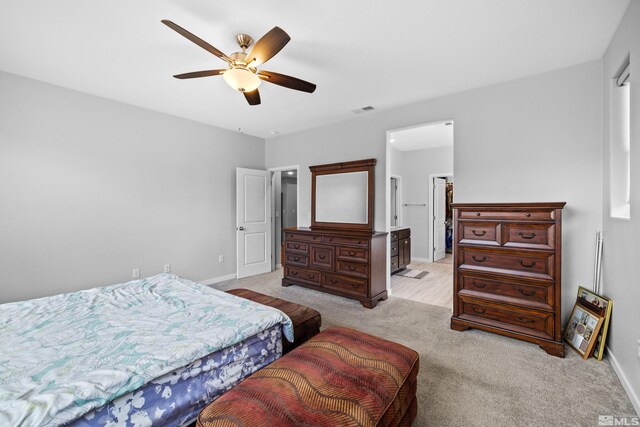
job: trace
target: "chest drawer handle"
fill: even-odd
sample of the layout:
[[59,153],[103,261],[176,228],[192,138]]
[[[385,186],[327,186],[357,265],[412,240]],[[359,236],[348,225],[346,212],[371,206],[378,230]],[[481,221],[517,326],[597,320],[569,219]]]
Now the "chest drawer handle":
[[485,309],[481,309],[477,307],[473,307],[473,311],[480,314],[484,314],[486,310]]
[[292,271],[291,274],[293,276],[297,276],[298,274],[298,272],[296,271]]
[[533,239],[536,235],[536,233],[532,233],[528,235],[523,234],[525,233],[519,232],[518,235],[523,238],[526,239]]
[[348,266],[348,269],[351,271],[356,271],[357,268],[353,266]]
[[354,251],[350,251],[347,253],[351,256],[355,256],[356,254],[356,252]]
[[483,232],[479,233],[475,230],[472,230],[472,232],[475,236],[479,236],[480,237],[486,235],[486,231],[481,231]]
[[315,275],[313,274],[307,274],[307,277],[310,279],[315,279]]
[[360,287],[359,285],[355,284],[351,284],[352,288],[356,289]]
[[300,258],[299,257],[295,257],[293,258],[295,262],[300,262]]
[[531,213],[526,213],[526,217],[531,217]]
[[318,255],[318,258],[322,260],[326,259],[326,256],[324,255]]
[[473,260],[477,262],[481,262],[479,263],[486,261],[486,256],[481,257],[481,258],[475,256],[475,255],[471,257],[473,258]]
[[299,249],[300,247],[300,245],[299,244],[295,244],[292,246],[296,249]]
[[516,318],[518,321],[525,323],[535,323],[535,320],[525,318],[521,316],[520,316]]
[[332,240],[333,242],[333,238],[327,238],[327,241],[331,242]]
[[526,291],[522,289],[519,289],[519,291],[522,295],[527,296],[531,296],[535,295],[536,291],[534,290],[530,291]]
[[520,263],[523,267],[530,268],[534,267],[536,264],[536,262],[534,261],[532,261],[528,264],[521,260],[520,259]]
[[479,283],[475,282],[473,283],[474,287],[480,288],[484,288],[486,287],[486,283]]
[[337,284],[338,282],[337,280],[333,279],[329,279],[330,283],[333,284]]

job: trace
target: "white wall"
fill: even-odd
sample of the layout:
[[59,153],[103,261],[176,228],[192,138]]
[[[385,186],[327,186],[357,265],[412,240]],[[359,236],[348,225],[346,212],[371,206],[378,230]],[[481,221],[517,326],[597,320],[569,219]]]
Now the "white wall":
[[412,258],[426,259],[430,257],[428,249],[431,245],[429,233],[429,204],[431,203],[429,195],[429,174],[445,174],[453,172],[453,146],[416,150],[402,152],[403,203],[416,204],[424,204],[428,206],[411,206],[403,207],[403,225],[411,228],[411,240]]
[[[640,359],[638,355],[640,345],[640,310],[638,306],[640,299],[640,261],[640,146],[639,142],[640,134],[640,3],[632,1],[604,57],[603,83],[604,87],[604,142],[603,153],[604,165],[602,178],[603,184],[603,229],[604,233],[603,252],[603,280],[602,287],[605,295],[614,300],[613,314],[608,345],[614,356],[614,365],[634,403],[636,410],[640,415]],[[610,114],[610,83],[620,70],[621,65],[630,54],[631,58],[631,199],[631,220],[611,218],[610,213]]]
[[503,202],[566,201],[563,228],[563,319],[567,317],[575,299],[578,285],[591,282],[594,234],[602,224],[602,163],[602,61],[598,60],[564,69],[388,110],[359,115],[348,121],[266,140],[266,165],[300,164],[300,207],[302,220],[308,225],[310,221],[310,177],[308,165],[374,157],[378,159],[376,170],[375,228],[383,231],[387,228],[386,198],[386,131],[440,120],[444,117],[451,117],[455,123],[454,166],[456,186],[453,199],[458,202]]
[[[235,273],[235,166],[264,168],[263,140],[0,72],[0,268],[3,278],[0,284],[0,303],[82,289],[131,279],[131,269],[139,267],[143,276],[161,272],[164,263],[172,264],[174,272],[197,281]],[[225,254],[225,263],[218,263],[218,254]]]

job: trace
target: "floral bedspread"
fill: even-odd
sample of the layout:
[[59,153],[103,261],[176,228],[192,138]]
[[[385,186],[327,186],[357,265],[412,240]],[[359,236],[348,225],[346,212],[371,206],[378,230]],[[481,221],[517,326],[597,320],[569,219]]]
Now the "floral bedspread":
[[293,332],[290,319],[280,311],[168,274],[161,274],[148,278],[111,286],[33,300],[0,305],[0,425],[60,425],[74,420],[161,377],[219,350],[227,348],[281,323],[285,337],[292,342]]

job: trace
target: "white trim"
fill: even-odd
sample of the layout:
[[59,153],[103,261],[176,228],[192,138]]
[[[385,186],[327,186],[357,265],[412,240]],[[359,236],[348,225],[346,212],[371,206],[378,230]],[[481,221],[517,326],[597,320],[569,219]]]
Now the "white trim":
[[614,371],[618,377],[632,404],[633,405],[637,415],[640,416],[640,400],[638,396],[634,390],[630,382],[624,373],[620,365],[608,346],[606,347],[609,359]]
[[275,269],[280,269],[282,268],[282,264],[277,264],[275,267]]
[[200,281],[198,282],[200,283],[207,286],[233,279],[237,278],[235,272],[234,274],[230,274],[209,279]]
[[426,258],[413,257],[412,256],[411,261],[424,262],[431,262],[430,260]]
[[[395,173],[390,173],[389,182],[391,178],[395,178],[397,181],[398,190],[396,193],[396,210],[398,214],[397,227],[403,226],[403,179],[401,175],[393,174]],[[389,219],[389,225],[391,221],[390,215],[391,207],[389,201],[389,213],[388,211]],[[389,185],[390,188],[390,182]]]
[[[273,172],[280,171],[296,170],[296,177],[297,181],[296,190],[296,209],[297,223],[299,227],[301,222],[300,213],[300,165],[292,165],[290,166],[285,166],[268,168],[267,171],[272,172],[272,210],[272,222],[271,233],[273,233],[271,240],[273,245],[272,252],[272,271],[276,269],[281,268],[281,264],[275,265],[275,250],[274,252],[276,239],[275,238],[275,205],[276,207],[275,198],[276,196],[275,191],[275,187],[273,184]],[[281,183],[282,181],[282,175],[281,177]]]
[[385,230],[387,232],[386,241],[386,288],[388,295],[392,295],[391,286],[391,257],[390,250],[391,246],[390,237],[391,239],[390,226],[391,222],[390,217],[390,189],[391,167],[391,147],[390,140],[392,130],[387,130],[386,133],[385,160],[385,209],[386,213]]
[[435,245],[433,228],[434,208],[433,194],[434,190],[434,178],[439,178],[454,177],[453,172],[448,172],[444,173],[434,174],[429,174],[428,187],[428,206],[427,210],[428,214],[428,220],[429,239],[428,255],[427,262],[433,262],[433,253]]

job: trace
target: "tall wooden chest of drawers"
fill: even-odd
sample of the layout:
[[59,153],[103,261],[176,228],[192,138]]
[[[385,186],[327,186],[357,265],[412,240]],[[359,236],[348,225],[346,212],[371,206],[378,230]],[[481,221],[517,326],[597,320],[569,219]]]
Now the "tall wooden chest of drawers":
[[548,353],[560,357],[565,357],[561,331],[561,220],[563,203],[548,203],[452,204],[455,224],[454,277],[454,305],[450,328],[461,331],[471,328],[480,329],[535,343]]
[[358,300],[365,308],[373,308],[379,300],[387,300],[386,279],[386,233],[345,230],[314,230],[307,228],[291,228],[285,230],[284,237],[285,256],[283,286],[298,285]]

